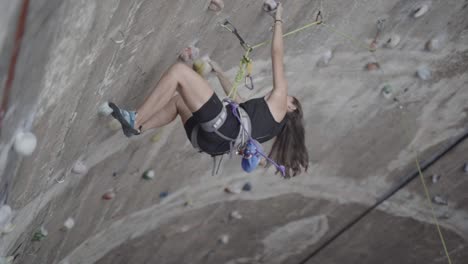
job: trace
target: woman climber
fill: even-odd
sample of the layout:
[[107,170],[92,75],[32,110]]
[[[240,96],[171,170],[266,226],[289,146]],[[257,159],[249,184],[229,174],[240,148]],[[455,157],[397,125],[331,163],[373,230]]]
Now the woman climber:
[[[151,93],[136,111],[129,111],[119,108],[113,103],[108,104],[113,110],[112,116],[121,123],[124,134],[128,137],[142,133],[150,129],[161,127],[170,123],[179,115],[190,141],[204,152],[214,156],[224,154],[230,151],[235,140],[241,132],[242,126],[232,111],[226,109],[231,106],[223,104],[206,80],[185,64],[176,63],[165,72]],[[283,67],[282,6],[278,5],[275,17],[273,38],[271,51],[273,74],[273,89],[266,96],[245,101],[237,94],[236,101],[250,119],[251,129],[250,133],[251,137],[259,142],[264,142],[276,137],[269,157],[284,165],[286,177],[294,176],[308,169],[308,154],[305,144],[305,136],[302,107],[297,98],[288,95],[288,89]],[[210,63],[227,95],[231,90],[232,84],[215,61]],[[207,124],[215,129],[206,128]]]

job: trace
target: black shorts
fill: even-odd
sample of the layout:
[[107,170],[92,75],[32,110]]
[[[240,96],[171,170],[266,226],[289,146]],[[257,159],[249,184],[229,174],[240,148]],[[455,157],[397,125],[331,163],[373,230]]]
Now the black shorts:
[[[197,124],[207,122],[216,118],[221,111],[223,107],[226,107],[214,92],[213,96],[197,111],[193,113],[193,116],[188,119],[184,125],[188,139],[191,140],[192,131]],[[207,132],[202,129],[199,129],[197,139],[198,144],[202,151],[212,155],[219,155],[225,153],[230,150],[230,142],[222,138],[213,132]],[[217,130],[222,134],[231,138],[236,138],[239,132],[240,125],[236,118],[232,113],[228,106],[227,113],[227,117],[223,125]]]

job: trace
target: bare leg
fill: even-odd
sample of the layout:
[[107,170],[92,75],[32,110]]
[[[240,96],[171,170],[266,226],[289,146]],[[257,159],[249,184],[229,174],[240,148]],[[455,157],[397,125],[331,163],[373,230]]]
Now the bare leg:
[[142,124],[142,132],[155,128],[161,127],[166,125],[170,123],[179,115],[183,124],[192,116],[191,112],[185,104],[183,100],[180,95],[175,95],[177,96],[172,97],[170,101],[166,105],[166,106],[157,113],[152,116],[149,120]]
[[214,92],[207,81],[186,65],[181,63],[176,63],[165,72],[152,92],[146,99],[142,106],[137,109],[138,114],[136,120],[135,127],[138,128],[148,121],[157,113],[162,110],[164,106],[168,103],[177,91],[179,92],[185,104],[191,112],[195,112],[198,110],[207,102]]

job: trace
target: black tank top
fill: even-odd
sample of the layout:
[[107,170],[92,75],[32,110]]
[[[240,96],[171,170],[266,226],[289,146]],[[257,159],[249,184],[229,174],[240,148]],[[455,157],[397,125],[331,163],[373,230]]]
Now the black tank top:
[[264,97],[251,99],[239,105],[246,110],[251,120],[252,126],[252,137],[261,143],[265,142],[273,138],[279,134],[283,128],[286,120],[284,117],[280,123],[276,122],[270,110]]
[[[286,120],[286,117],[279,123],[275,121],[272,115],[265,99],[263,97],[251,99],[239,105],[248,113],[251,120],[252,127],[251,136],[261,143],[265,142],[273,138],[279,134],[283,128]],[[198,133],[198,143],[204,152],[214,155],[222,154],[230,150],[230,142],[220,137],[214,133],[210,133],[200,130]],[[228,112],[227,119],[218,131],[222,133],[225,136],[232,138],[236,138],[239,132],[240,126],[239,122],[233,114],[230,107],[226,105]],[[190,140],[191,137],[191,132],[196,123],[193,117],[187,121],[186,126],[187,135]]]

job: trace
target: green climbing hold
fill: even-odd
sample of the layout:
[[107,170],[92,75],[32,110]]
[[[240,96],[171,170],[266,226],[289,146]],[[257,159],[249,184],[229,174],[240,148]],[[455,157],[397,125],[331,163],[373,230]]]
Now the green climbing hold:
[[32,241],[35,242],[41,241],[45,239],[48,235],[48,231],[43,227],[41,227],[40,230],[37,231],[33,234]]
[[382,88],[382,93],[385,98],[390,99],[392,96],[392,86],[391,88],[390,84],[385,84]]

